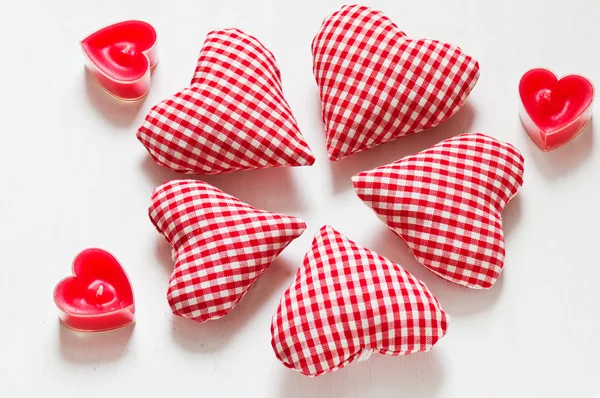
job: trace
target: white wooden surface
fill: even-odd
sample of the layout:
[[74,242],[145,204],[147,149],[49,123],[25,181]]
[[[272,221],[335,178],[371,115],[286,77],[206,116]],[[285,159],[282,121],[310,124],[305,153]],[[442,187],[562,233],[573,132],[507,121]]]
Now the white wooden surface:
[[[128,396],[269,397],[592,397],[600,392],[600,270],[598,258],[600,213],[600,150],[590,129],[565,148],[543,155],[524,134],[517,117],[519,76],[529,68],[543,66],[564,74],[574,72],[586,75],[600,86],[599,9],[598,0],[502,0],[364,1],[386,12],[409,35],[445,40],[459,45],[481,62],[481,78],[464,110],[441,127],[332,163],[326,158],[317,89],[312,76],[310,43],[323,18],[342,4],[334,0],[122,1],[6,1],[0,2],[0,110],[1,124],[0,166],[2,181],[0,200],[0,397],[124,397]],[[172,265],[168,248],[147,219],[146,210],[152,188],[175,175],[156,166],[135,138],[135,130],[151,105],[184,87],[192,76],[199,47],[209,29],[236,26],[258,37],[275,53],[282,71],[285,93],[318,160],[312,168],[252,171],[204,179],[258,207],[301,216],[309,225],[308,231],[282,254],[229,317],[203,325],[172,317],[164,295]],[[416,263],[405,246],[353,195],[350,176],[425,148],[445,138],[468,131],[480,131],[517,144],[526,158],[525,188],[504,212],[507,247],[506,269],[496,286],[488,291],[471,291],[445,282]],[[402,264],[431,287],[451,317],[449,333],[430,353],[401,358],[379,356],[318,379],[309,379],[284,368],[270,350],[270,318],[317,230],[327,222],[354,240]],[[136,295],[138,320],[135,328],[101,336],[79,336],[61,326],[51,297],[55,283],[69,273],[72,257],[81,249],[95,245],[115,252],[130,274]],[[131,17],[151,21],[159,33],[160,60],[149,97],[139,105],[125,106],[106,96],[84,72],[78,40],[99,27]]]

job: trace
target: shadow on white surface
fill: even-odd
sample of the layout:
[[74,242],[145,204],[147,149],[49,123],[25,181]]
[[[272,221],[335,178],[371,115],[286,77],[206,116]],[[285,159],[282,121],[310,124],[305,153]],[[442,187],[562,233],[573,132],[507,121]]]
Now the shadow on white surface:
[[90,72],[85,68],[84,76],[85,82],[85,90],[89,101],[101,117],[105,118],[118,127],[128,127],[132,125],[144,102],[145,98],[135,101],[121,101],[113,97],[104,90],[96,81]]
[[162,184],[168,181],[180,179],[199,179],[194,176],[184,174],[175,172],[165,167],[158,165],[152,158],[148,153],[145,153],[140,164],[140,166],[145,175],[147,175],[151,182],[154,187],[157,187]]
[[391,163],[404,157],[424,150],[450,137],[470,132],[471,125],[475,117],[475,110],[468,101],[460,111],[444,123],[429,130],[406,136],[359,153],[354,154],[339,161],[333,162],[329,161],[330,168],[333,178],[333,193],[339,193],[352,188],[351,177],[360,172]]
[[322,115],[322,105],[319,92],[319,88],[313,80],[310,88],[311,94],[308,98],[305,104],[307,111],[304,116],[297,121],[300,123],[304,120],[310,120],[310,123],[306,123],[312,127],[306,127],[300,126],[301,132],[304,130],[309,130],[317,131],[317,133],[304,135],[305,139],[308,135],[311,140],[308,144],[316,158],[316,163],[321,160],[328,161],[326,147],[326,133]]
[[397,263],[420,280],[424,282],[441,303],[444,310],[451,315],[470,315],[479,313],[488,309],[495,304],[502,292],[504,278],[502,274],[492,288],[485,290],[473,290],[445,280],[427,269],[416,260],[407,244],[390,230],[383,225],[375,241],[367,246],[379,254]]
[[241,171],[218,175],[201,176],[200,178],[204,181],[243,201],[260,209],[279,212],[295,212],[303,210],[303,204],[301,200],[301,196],[295,183],[291,167],[278,167],[272,168],[255,170]]
[[295,268],[291,265],[291,261],[281,256],[276,259],[258,279],[238,304],[234,307],[230,313],[219,319],[206,322],[202,324],[173,315],[172,328],[172,336],[174,341],[186,350],[200,353],[218,350],[229,342],[233,336],[245,330],[245,325],[273,295],[282,295],[292,277]]
[[199,176],[177,173],[155,163],[150,156],[146,155],[143,159],[141,166],[145,173],[151,180],[154,186],[158,186],[167,181],[179,179],[194,179],[204,181],[239,199],[244,202],[260,209],[278,212],[298,211],[302,210],[303,205],[292,174],[292,167],[280,167],[255,170],[239,171],[218,175],[205,175]]
[[86,363],[115,362],[128,351],[127,347],[136,324],[118,330],[104,333],[84,333],[73,331],[59,321],[59,325],[60,351],[63,358],[71,362]]
[[[539,149],[533,141],[526,136],[529,155],[534,161],[544,177],[551,180],[563,177],[578,169],[593,152],[594,138],[593,117],[587,127],[574,139],[556,150],[546,153]],[[525,175],[527,175],[527,165],[525,165]],[[527,135],[527,133],[523,130],[522,134]]]
[[519,221],[521,217],[522,209],[522,199],[523,193],[519,192],[514,198],[507,203],[502,213],[502,222],[505,239],[510,235],[511,231],[515,228]]
[[[173,272],[174,266],[174,262],[172,259],[172,247],[164,237],[157,231],[155,249],[155,256],[158,262],[162,267],[165,272],[166,281],[170,278]],[[166,293],[166,287],[165,290]]]
[[439,390],[443,380],[444,374],[440,356],[434,347],[430,352],[398,357],[375,354],[366,362],[355,362],[340,370],[314,378],[310,378],[290,369],[282,368],[280,378],[280,396],[285,397],[298,396],[315,398],[322,397],[390,397],[394,396],[432,398],[438,396]]

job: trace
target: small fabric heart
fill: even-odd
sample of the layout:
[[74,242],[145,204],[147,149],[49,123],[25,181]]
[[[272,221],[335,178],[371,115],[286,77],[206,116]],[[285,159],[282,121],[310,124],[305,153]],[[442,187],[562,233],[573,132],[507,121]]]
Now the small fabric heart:
[[325,19],[312,44],[312,51],[314,60],[313,69],[322,102],[322,118],[326,129],[327,151],[331,160],[338,160],[356,152],[362,151],[405,135],[432,128],[448,119],[460,109],[478,80],[479,74],[478,63],[456,46],[429,39],[412,39],[403,32],[383,13],[363,6],[345,6]]
[[437,300],[425,285],[398,265],[366,248],[361,247],[330,227],[323,227],[314,238],[311,249],[306,255],[292,285],[286,290],[272,321],[272,346],[277,357],[285,366],[310,376],[316,376],[342,368],[355,360],[366,360],[373,352],[397,356],[430,350],[445,334],[448,326],[448,318]]
[[387,165],[359,174],[352,179],[357,194],[390,228],[406,242],[419,262],[438,275],[448,280],[474,289],[489,288],[496,282],[504,266],[505,248],[501,212],[505,206],[517,193],[523,183],[524,161],[519,151],[511,145],[481,134],[474,133],[461,135],[442,142],[429,149]]
[[289,243],[302,234],[306,227],[305,223],[293,217],[259,210],[201,181],[183,180],[167,182],[154,190],[149,210],[150,220],[173,247],[174,270],[169,283],[167,298],[174,314],[200,322],[219,318],[227,314],[243,297],[251,286]]
[[255,38],[237,29],[210,31],[201,51],[196,69],[190,86],[152,108],[137,133],[137,137],[157,163],[178,172],[190,174],[214,174],[243,170],[280,166],[294,166],[313,165],[314,158],[298,127],[291,110],[283,95],[280,73],[273,54]]

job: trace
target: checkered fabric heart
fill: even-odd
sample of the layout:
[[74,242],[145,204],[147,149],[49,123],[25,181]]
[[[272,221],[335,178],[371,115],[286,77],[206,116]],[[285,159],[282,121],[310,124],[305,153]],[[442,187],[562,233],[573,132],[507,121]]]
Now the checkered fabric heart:
[[169,283],[167,298],[174,314],[200,322],[219,318],[227,314],[242,298],[257,279],[288,244],[303,233],[306,227],[305,223],[293,217],[259,210],[203,182],[193,180],[170,181],[155,189],[148,214],[156,228],[173,247],[174,270]]
[[272,320],[272,346],[277,357],[288,367],[311,377],[339,369],[356,360],[365,360],[374,352],[390,355],[403,355],[430,350],[437,341],[445,335],[448,324],[448,318],[437,300],[425,285],[398,265],[368,249],[359,246],[330,227],[323,227],[314,238],[311,250],[305,256],[303,265],[298,269],[294,282],[286,291]]
[[273,54],[255,38],[237,29],[210,31],[200,53],[195,73],[190,86],[152,108],[137,133],[137,137],[157,163],[178,172],[190,174],[215,174],[234,171],[279,166],[295,166],[312,165],[315,159],[299,130],[290,108],[283,95],[280,73]]
[[504,207],[517,193],[523,182],[524,160],[519,151],[511,145],[481,134],[466,134],[446,140],[427,150],[381,167],[361,173],[353,178],[354,187],[359,197],[398,235],[406,242],[419,262],[438,275],[448,280],[474,289],[489,288],[495,283],[504,266],[505,246],[501,214]]
[[314,60],[313,69],[322,102],[322,116],[326,129],[327,150],[331,160],[337,160],[408,134],[431,128],[445,121],[457,112],[465,102],[479,77],[479,64],[454,45],[426,39],[411,39],[403,32],[383,13],[363,6],[345,6],[325,19],[312,44],[312,51]]

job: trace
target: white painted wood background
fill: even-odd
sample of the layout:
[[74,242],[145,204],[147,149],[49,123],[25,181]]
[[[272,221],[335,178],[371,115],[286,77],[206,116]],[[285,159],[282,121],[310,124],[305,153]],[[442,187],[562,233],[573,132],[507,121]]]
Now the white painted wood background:
[[[312,75],[310,43],[323,18],[343,4],[334,0],[123,1],[0,1],[0,168],[2,175],[0,202],[0,397],[124,397],[128,396],[263,397],[592,397],[600,392],[600,263],[598,259],[600,212],[600,152],[591,128],[567,146],[551,154],[542,154],[529,140],[519,124],[517,85],[522,73],[533,67],[548,67],[562,74],[580,72],[600,86],[600,3],[595,0],[507,0],[494,2],[477,0],[364,1],[384,11],[408,34],[453,42],[480,61],[482,75],[465,108],[445,125],[334,163],[327,161],[317,89]],[[149,107],[189,84],[198,52],[208,30],[236,26],[258,37],[274,52],[282,71],[285,94],[318,161],[312,168],[255,171],[205,178],[209,182],[259,208],[299,215],[310,228],[280,256],[233,312],[222,320],[200,325],[171,316],[164,294],[172,265],[168,248],[147,219],[146,211],[152,188],[176,175],[154,165],[134,135]],[[403,265],[429,286],[452,318],[448,335],[429,353],[400,358],[378,356],[319,379],[309,379],[283,367],[271,352],[269,327],[272,314],[316,232],[326,222],[352,239]],[[488,291],[472,291],[445,282],[416,263],[401,240],[394,236],[352,192],[351,175],[424,149],[449,136],[477,130],[514,143],[526,158],[525,187],[504,213],[507,248],[506,269],[496,286]],[[55,283],[69,273],[71,260],[83,247],[98,246],[113,252],[125,266],[133,282],[137,303],[136,327],[98,336],[79,336],[61,326],[51,297]],[[149,97],[142,103],[127,107],[106,96],[84,72],[78,41],[93,30],[129,18],[145,19],[158,30],[160,58]]]

